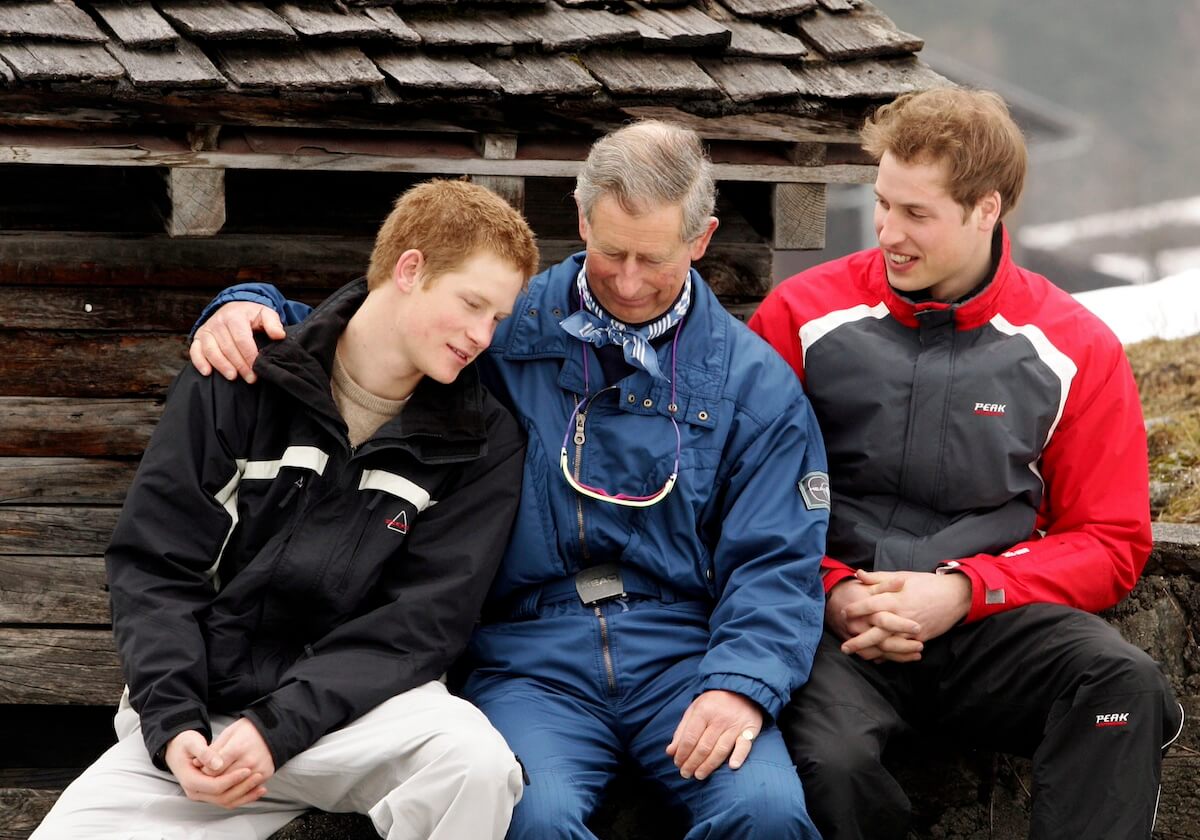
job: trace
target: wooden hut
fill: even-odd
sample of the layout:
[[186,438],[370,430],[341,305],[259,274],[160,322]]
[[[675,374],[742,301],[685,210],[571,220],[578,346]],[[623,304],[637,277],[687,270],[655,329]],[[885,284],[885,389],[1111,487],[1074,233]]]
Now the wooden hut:
[[946,83],[914,56],[923,45],[865,0],[307,0],[268,3],[249,0],[8,0],[0,5],[0,639],[0,839],[25,837],[68,776],[110,737],[105,719],[120,692],[121,679],[112,646],[101,557],[130,477],[159,411],[165,389],[184,359],[184,334],[211,293],[234,281],[267,280],[312,301],[364,270],[374,231],[396,195],[419,178],[467,175],[526,210],[550,262],[577,248],[571,188],[578,164],[597,135],[637,117],[665,117],[696,128],[709,144],[720,184],[722,227],[702,269],[734,312],[743,311],[769,289],[772,250],[820,247],[824,240],[826,184],[872,181],[874,169],[858,150],[856,129],[870,108],[902,92]]

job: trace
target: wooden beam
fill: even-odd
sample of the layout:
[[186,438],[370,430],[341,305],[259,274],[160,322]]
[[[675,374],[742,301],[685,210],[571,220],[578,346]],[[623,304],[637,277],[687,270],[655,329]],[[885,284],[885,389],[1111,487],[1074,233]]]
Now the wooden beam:
[[[519,176],[476,175],[471,177],[472,182],[491,190],[503,198],[518,211],[524,212],[525,186],[525,179]],[[485,160],[512,160],[516,158],[517,148],[517,137],[512,135],[481,134],[477,139],[477,149]]]
[[124,686],[111,630],[0,629],[0,703],[19,704],[113,705],[119,700]]
[[4,334],[5,360],[0,369],[0,396],[67,397],[121,397],[162,395],[184,363],[186,357],[185,336],[102,334],[38,331],[12,331]]
[[105,587],[105,571],[103,557],[0,556],[0,624],[66,624],[109,625],[111,620],[109,596]]
[[89,556],[101,555],[106,549],[117,521],[119,512],[117,508],[92,506],[59,507],[0,506],[0,555],[22,555]]
[[121,504],[134,474],[137,465],[133,462],[70,457],[0,458],[0,504]]
[[783,183],[773,185],[772,210],[774,229],[772,244],[774,248],[782,250],[818,250],[825,247],[826,212],[826,188],[824,184],[793,184]]
[[[201,288],[210,295],[235,282],[273,282],[294,288],[337,288],[365,272],[374,240],[367,236],[223,235],[213,238],[173,239],[165,235],[140,236],[85,233],[0,231],[0,285],[82,287],[50,300],[52,306],[93,306],[90,312],[61,313],[69,327],[86,328],[77,322],[98,315],[95,329],[108,329],[107,318],[159,316],[171,320],[186,314],[174,309],[185,304],[184,298],[170,296],[141,308],[141,316],[136,316],[119,294],[112,301],[101,301],[88,292],[98,288],[131,287]],[[1,316],[0,324],[9,325]]]
[[167,221],[167,233],[173,237],[190,237],[213,236],[221,230],[226,220],[225,185],[225,170],[217,168],[208,169],[172,167],[166,170],[167,190],[170,207]]
[[[188,332],[203,308],[218,289],[199,291],[142,287],[111,287],[98,283],[94,286],[16,286],[6,287],[0,295],[0,323],[10,329],[116,331],[127,333],[146,331],[166,332],[177,336]],[[0,240],[0,260],[4,259],[3,240]],[[64,254],[61,259],[72,259]]]
[[[299,155],[275,153],[160,150],[113,146],[53,146],[0,144],[0,163],[124,166],[170,166],[182,168],[200,168],[394,172],[437,175],[483,175],[574,178],[582,164],[579,160],[534,159],[494,160],[481,158],[395,157],[379,154],[351,153],[318,153]],[[718,180],[806,183],[874,183],[875,166],[841,164],[816,167],[714,163],[714,176]]]
[[0,840],[25,840],[37,827],[53,805],[61,793],[61,789],[38,789],[15,787],[0,788]]
[[84,399],[0,397],[0,455],[11,457],[30,456],[67,456],[128,457],[139,456],[145,448],[161,412],[161,401],[141,399]]

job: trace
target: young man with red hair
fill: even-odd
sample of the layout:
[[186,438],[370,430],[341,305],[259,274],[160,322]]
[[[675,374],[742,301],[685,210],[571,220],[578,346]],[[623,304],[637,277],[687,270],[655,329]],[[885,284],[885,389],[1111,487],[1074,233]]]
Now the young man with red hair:
[[525,444],[514,418],[482,386],[472,363],[487,347],[537,262],[537,249],[525,220],[499,197],[477,185],[442,180],[419,185],[401,196],[377,238],[368,276],[337,291],[304,322],[258,354],[252,383],[200,376],[189,363],[177,379],[128,495],[106,556],[116,641],[128,687],[114,723],[120,740],[67,789],[34,836],[40,838],[268,837],[307,808],[368,813],[378,833],[389,838],[502,838],[522,789],[520,763],[477,708],[449,694],[439,678],[464,649],[498,565],[517,508]]

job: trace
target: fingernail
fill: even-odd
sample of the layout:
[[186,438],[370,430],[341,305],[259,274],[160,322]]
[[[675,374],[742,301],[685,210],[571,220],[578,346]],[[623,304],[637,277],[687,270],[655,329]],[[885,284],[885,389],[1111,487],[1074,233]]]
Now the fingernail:
[[681,771],[681,777],[685,779],[690,779],[692,774],[688,771]]

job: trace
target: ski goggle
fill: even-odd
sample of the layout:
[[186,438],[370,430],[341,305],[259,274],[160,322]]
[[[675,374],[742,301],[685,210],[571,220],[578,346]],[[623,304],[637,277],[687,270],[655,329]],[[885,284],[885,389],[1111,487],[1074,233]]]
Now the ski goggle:
[[673,468],[664,485],[654,493],[647,495],[635,495],[619,492],[614,492],[582,483],[573,476],[569,464],[568,443],[572,442],[581,450],[585,440],[586,408],[594,398],[610,388],[606,388],[578,402],[569,418],[560,453],[560,467],[569,486],[580,494],[597,501],[629,507],[644,508],[655,505],[667,497],[675,486],[678,477],[681,448],[681,437],[677,421],[670,417],[675,432],[676,444]]

